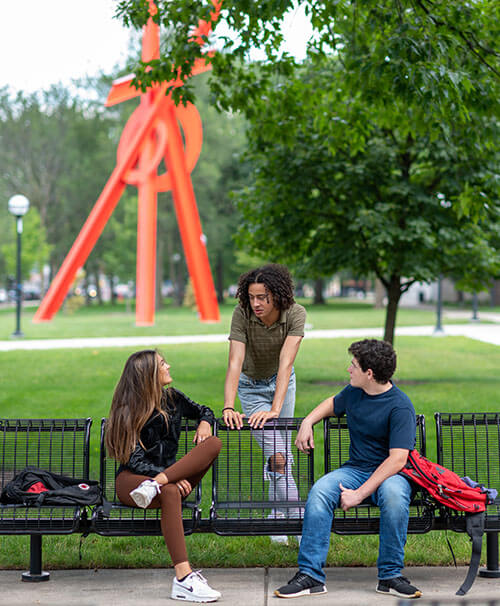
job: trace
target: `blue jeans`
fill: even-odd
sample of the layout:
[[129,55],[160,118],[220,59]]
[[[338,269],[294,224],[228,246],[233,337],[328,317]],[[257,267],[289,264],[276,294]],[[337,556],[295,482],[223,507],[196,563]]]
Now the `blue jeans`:
[[[323,571],[329,547],[331,529],[335,508],[339,506],[341,491],[339,487],[340,482],[345,488],[356,489],[371,476],[371,472],[348,466],[344,466],[325,475],[315,483],[309,494],[305,511],[298,561],[300,571],[323,583],[325,582],[325,575]],[[389,579],[399,576],[404,566],[404,549],[406,541],[411,495],[411,484],[401,475],[395,475],[386,479],[370,497],[374,504],[380,507],[379,553],[377,563],[379,579]]]
[[[264,410],[270,412],[276,389],[276,384],[277,374],[265,379],[253,379],[241,372],[238,385],[238,394],[244,414],[248,417],[254,412],[258,412]],[[294,415],[296,386],[296,380],[294,371],[292,369],[287,390],[281,411],[279,416],[283,418],[292,418]]]
[[[299,499],[297,487],[291,471],[294,463],[291,451],[291,432],[283,430],[272,431],[252,430],[252,435],[262,449],[267,462],[264,469],[265,478],[269,481],[269,501],[295,501]],[[276,388],[276,374],[266,379],[255,380],[241,372],[238,385],[238,394],[244,414],[248,417],[253,413],[264,410],[270,412]],[[294,414],[296,386],[296,380],[294,371],[292,371],[284,401],[279,418],[292,418]],[[270,462],[278,453],[282,455],[285,462],[284,473],[277,471]],[[287,511],[274,511],[274,515],[289,517],[299,517],[299,510],[295,508]]]

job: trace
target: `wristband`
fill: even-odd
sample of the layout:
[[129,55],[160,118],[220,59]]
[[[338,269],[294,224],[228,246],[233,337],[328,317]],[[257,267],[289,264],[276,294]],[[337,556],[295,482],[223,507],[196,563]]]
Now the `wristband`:
[[236,410],[232,407],[226,407],[222,409],[222,413],[223,412],[226,410],[230,410],[234,411]]

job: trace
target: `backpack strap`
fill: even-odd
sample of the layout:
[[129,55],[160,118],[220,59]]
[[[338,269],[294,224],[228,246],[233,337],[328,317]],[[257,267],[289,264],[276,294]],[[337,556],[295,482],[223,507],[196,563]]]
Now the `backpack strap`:
[[485,521],[485,512],[481,512],[476,514],[466,514],[466,530],[472,541],[472,553],[468,572],[466,578],[456,594],[462,596],[468,592],[474,581],[477,574],[480,562],[482,543],[482,537],[484,533]]

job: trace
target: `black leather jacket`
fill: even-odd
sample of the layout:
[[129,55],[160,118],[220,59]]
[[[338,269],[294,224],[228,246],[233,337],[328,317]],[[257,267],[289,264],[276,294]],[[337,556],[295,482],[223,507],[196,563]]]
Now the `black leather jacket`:
[[182,418],[193,419],[200,421],[206,421],[212,425],[214,419],[214,415],[211,409],[194,402],[183,393],[173,388],[168,388],[162,402],[162,407],[168,415],[168,428],[162,415],[157,412],[153,413],[141,430],[140,438],[144,447],[138,443],[128,462],[119,466],[117,474],[126,469],[136,474],[153,477],[175,462],[177,454]]

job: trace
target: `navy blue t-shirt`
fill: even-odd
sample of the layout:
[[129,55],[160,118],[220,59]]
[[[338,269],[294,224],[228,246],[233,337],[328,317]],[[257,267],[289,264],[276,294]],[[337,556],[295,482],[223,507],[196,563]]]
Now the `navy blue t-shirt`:
[[339,416],[346,414],[350,437],[350,445],[349,460],[345,465],[355,466],[373,472],[389,455],[389,448],[401,448],[411,450],[415,447],[416,427],[416,417],[414,407],[407,395],[400,390],[394,385],[387,391],[381,394],[372,396],[367,394],[363,389],[347,385],[339,394],[334,397],[334,415]]

